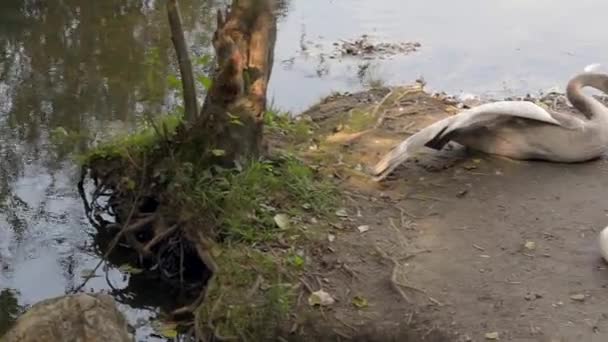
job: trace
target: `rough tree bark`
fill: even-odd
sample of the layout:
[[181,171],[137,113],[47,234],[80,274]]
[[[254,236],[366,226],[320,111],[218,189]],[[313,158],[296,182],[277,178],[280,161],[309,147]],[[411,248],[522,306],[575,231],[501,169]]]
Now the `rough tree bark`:
[[266,109],[266,92],[272,68],[276,35],[276,20],[274,14],[274,0],[233,0],[231,7],[224,13],[217,11],[217,28],[213,37],[213,44],[216,54],[217,67],[214,79],[194,128],[209,135],[204,139],[211,148],[225,151],[223,160],[231,161],[258,156],[262,150],[263,120]]

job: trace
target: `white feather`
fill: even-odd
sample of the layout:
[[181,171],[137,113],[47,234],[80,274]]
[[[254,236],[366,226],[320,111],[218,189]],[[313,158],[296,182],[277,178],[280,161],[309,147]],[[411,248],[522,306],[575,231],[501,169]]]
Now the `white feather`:
[[493,118],[497,116],[511,116],[525,118],[559,125],[559,122],[554,119],[551,114],[541,107],[529,101],[499,101],[481,105],[462,112],[456,115],[457,119],[451,130],[461,128],[466,128],[472,124],[487,121],[489,116]]
[[597,71],[601,68],[601,64],[599,63],[595,63],[587,65],[584,69],[585,72],[599,72]]

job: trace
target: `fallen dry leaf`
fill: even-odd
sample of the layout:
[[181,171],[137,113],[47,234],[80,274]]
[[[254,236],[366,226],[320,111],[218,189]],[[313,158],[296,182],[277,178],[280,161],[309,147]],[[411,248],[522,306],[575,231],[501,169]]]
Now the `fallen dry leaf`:
[[328,293],[322,290],[321,290],[313,292],[310,296],[309,295],[308,302],[310,306],[315,306],[317,305],[322,306],[326,306],[331,305],[335,303],[335,299]]
[[357,228],[360,233],[362,233],[366,232],[370,230],[370,226],[368,225],[362,225]]
[[336,216],[340,217],[345,218],[349,216],[347,210],[343,208],[341,209],[340,209],[335,212]]
[[360,309],[365,308],[368,306],[368,302],[366,298],[361,296],[355,296],[352,300],[352,304],[356,307]]
[[284,214],[278,214],[274,216],[274,220],[278,227],[282,230],[286,230],[289,228],[290,224],[290,220],[288,215]]
[[485,333],[485,339],[488,340],[498,340],[499,338],[499,334],[500,333],[496,332]]
[[536,243],[533,241],[526,241],[524,245],[525,248],[529,250],[535,250],[536,246]]
[[571,295],[570,298],[571,299],[575,301],[579,301],[581,302],[585,300],[586,296],[583,294],[573,294],[575,295]]

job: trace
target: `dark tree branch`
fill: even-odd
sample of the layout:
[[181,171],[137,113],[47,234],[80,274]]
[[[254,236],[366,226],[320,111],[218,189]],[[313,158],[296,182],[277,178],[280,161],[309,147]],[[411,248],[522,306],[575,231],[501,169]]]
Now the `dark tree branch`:
[[168,0],[167,4],[168,18],[172,36],[172,40],[178,60],[182,82],[184,100],[185,118],[188,122],[194,121],[198,114],[198,107],[194,79],[191,62],[189,56],[182,27],[181,17],[177,0]]

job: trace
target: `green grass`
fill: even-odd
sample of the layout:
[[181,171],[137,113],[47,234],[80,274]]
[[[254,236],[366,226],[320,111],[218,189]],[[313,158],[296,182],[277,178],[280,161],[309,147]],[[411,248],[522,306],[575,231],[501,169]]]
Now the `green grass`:
[[188,197],[187,201],[198,208],[206,208],[213,216],[219,228],[218,233],[229,242],[255,243],[272,240],[279,234],[285,234],[274,220],[275,215],[282,213],[294,218],[306,213],[321,215],[329,214],[334,207],[336,198],[334,188],[330,183],[318,179],[310,168],[293,157],[285,156],[279,159],[255,161],[245,166],[242,171],[230,170],[216,170],[214,175],[210,172],[203,172],[191,178],[192,183],[182,195]]
[[359,132],[372,127],[376,120],[376,118],[372,116],[371,112],[358,110],[353,110],[347,120],[346,124],[350,131],[355,132]]
[[77,158],[80,163],[85,163],[90,160],[96,158],[123,157],[129,157],[151,149],[158,145],[161,137],[172,136],[176,129],[182,122],[183,115],[175,113],[163,116],[152,121],[148,120],[144,121],[138,131],[131,134],[121,136],[113,139],[107,142],[103,143]]
[[14,324],[19,315],[23,313],[24,309],[18,302],[17,293],[11,289],[2,289],[0,292],[0,337],[8,331]]
[[292,118],[290,112],[282,112],[274,108],[270,108],[265,114],[264,119],[264,124],[267,129],[277,131],[288,137],[293,143],[298,144],[307,141],[312,137],[313,133],[311,122],[303,118]]
[[[294,157],[284,156],[275,160],[255,161],[244,167],[243,171],[223,170],[212,176],[202,177],[192,189],[192,197],[200,208],[211,208],[216,211],[219,234],[223,237],[213,254],[219,269],[209,288],[208,300],[200,309],[201,323],[208,326],[211,321],[216,334],[226,337],[236,337],[240,340],[256,341],[271,340],[289,318],[296,301],[298,278],[306,269],[306,257],[300,254],[315,237],[311,236],[322,227],[312,227],[304,232],[298,224],[305,215],[328,218],[336,206],[337,194],[333,185],[317,178],[312,170]],[[286,230],[279,227],[273,218],[277,213],[284,213],[294,221]],[[280,241],[291,246],[286,249],[274,250],[268,247],[271,243]]]
[[281,260],[268,254],[239,245],[228,248],[223,248],[215,257],[220,270],[215,279],[208,289],[208,302],[200,308],[200,319],[208,326],[210,322],[216,330],[212,333],[220,336],[236,338],[243,341],[259,341],[270,340],[285,320],[289,318],[289,314],[296,300],[296,282]]

